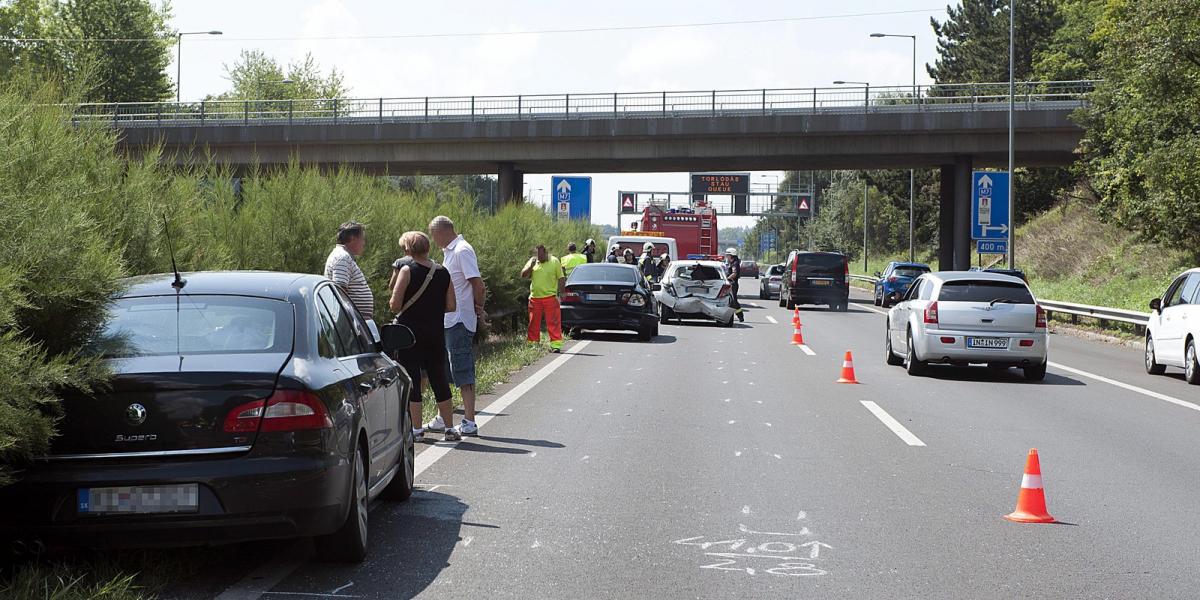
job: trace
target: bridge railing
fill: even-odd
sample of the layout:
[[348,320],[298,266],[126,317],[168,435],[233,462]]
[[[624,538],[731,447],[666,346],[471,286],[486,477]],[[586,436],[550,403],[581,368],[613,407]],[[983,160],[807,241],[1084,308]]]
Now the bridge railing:
[[[106,121],[121,127],[172,127],[214,125],[265,125],[331,123],[470,121],[558,119],[634,119],[638,118],[939,111],[1000,110],[1008,101],[1007,82],[911,86],[842,86],[827,88],[762,89],[653,92],[385,98],[214,100],[187,102],[84,104],[74,108],[76,121]],[[1083,105],[1095,81],[1017,82],[1015,97],[1020,110],[1067,104]]]

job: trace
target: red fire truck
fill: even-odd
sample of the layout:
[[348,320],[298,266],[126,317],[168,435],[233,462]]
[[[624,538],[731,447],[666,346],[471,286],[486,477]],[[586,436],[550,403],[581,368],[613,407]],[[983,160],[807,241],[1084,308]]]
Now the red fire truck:
[[644,208],[640,224],[640,229],[643,235],[649,232],[657,232],[661,235],[674,238],[677,244],[679,258],[704,258],[719,257],[721,249],[717,248],[718,240],[717,214],[713,208],[697,204],[696,208],[669,208],[652,202]]

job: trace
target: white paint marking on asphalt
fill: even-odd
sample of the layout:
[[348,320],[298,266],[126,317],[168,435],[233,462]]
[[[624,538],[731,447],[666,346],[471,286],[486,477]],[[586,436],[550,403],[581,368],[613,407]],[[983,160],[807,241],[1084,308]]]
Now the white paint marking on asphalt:
[[739,457],[743,454],[742,453],[741,451],[735,451],[735,457]]
[[534,543],[532,544],[531,548],[537,548],[541,546],[541,542],[535,539]]
[[731,420],[727,423],[731,425],[736,423],[738,421],[734,420]]
[[755,400],[755,403],[760,405],[764,403],[763,402],[762,400]]
[[765,317],[770,323],[774,324],[778,324],[778,321],[773,317],[769,315]]
[[780,456],[782,455],[777,454],[773,454],[774,458],[779,459],[783,458]]
[[799,511],[797,518],[797,520],[804,520],[807,516],[806,511]]
[[[806,536],[811,535],[811,531],[806,527],[802,527],[801,531],[797,533],[781,532],[773,532],[757,531],[751,530],[743,524],[739,524],[739,531],[743,533],[778,536]],[[760,548],[761,550],[770,552],[770,550]],[[794,548],[786,551],[786,552],[790,552],[794,550]]]
[[797,347],[808,356],[814,356],[817,354],[809,346],[802,344]]
[[872,401],[859,401],[865,407],[895,434],[907,444],[911,446],[923,446],[927,445],[884,410]]
[[749,506],[750,505],[744,505],[742,509],[742,513],[747,515],[751,514],[751,510]]
[[354,582],[350,582],[343,586],[337,588],[332,591],[331,594],[338,594],[346,589],[354,586]]
[[587,461],[590,457],[590,455],[585,455],[580,459],[581,463],[583,461]]
[[721,384],[726,384],[730,383],[726,380],[721,382],[723,383]]
[[570,408],[566,409],[566,412],[573,412],[574,410],[573,408]]
[[1200,411],[1200,405],[1182,400],[1163,394],[1142,388],[1126,383],[1070,367],[1056,362],[1048,361],[1049,366],[1055,368],[1122,388],[1140,394],[1193,410]]
[[[276,592],[268,591],[261,594],[263,595],[280,596],[328,598],[360,598],[363,596],[355,595],[327,594],[322,593],[300,592]],[[219,596],[216,598],[220,598],[223,596]]]
[[[298,568],[309,557],[284,554],[269,561],[217,596],[213,600],[254,600],[265,594]],[[590,344],[592,340],[583,340],[576,343],[538,371],[477,413],[476,424],[481,427],[522,397],[529,391]],[[415,461],[414,479],[447,454],[457,443],[438,444],[418,454]],[[293,544],[290,548],[302,548],[305,546]]]
[[731,399],[729,398],[725,398],[727,399],[722,400],[727,403],[731,401]]
[[609,416],[613,413],[609,412],[605,412],[604,414],[603,412],[601,416]]
[[530,457],[532,458],[537,456],[537,452],[535,451],[533,452],[531,452]]
[[463,539],[463,546],[469,546],[473,541],[473,536],[467,536],[467,537]]

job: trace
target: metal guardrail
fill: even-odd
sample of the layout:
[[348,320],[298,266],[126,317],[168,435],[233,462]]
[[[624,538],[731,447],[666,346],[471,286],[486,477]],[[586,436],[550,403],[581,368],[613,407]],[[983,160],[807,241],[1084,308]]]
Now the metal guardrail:
[[[202,125],[278,125],[334,123],[415,122],[559,119],[595,119],[885,112],[1001,110],[1007,107],[1008,83],[989,83],[872,87],[846,86],[819,88],[610,93],[344,99],[309,99],[209,100],[197,102],[123,103],[82,104],[73,107],[74,121],[105,121],[120,127],[192,127]],[[1020,110],[1083,105],[1096,81],[1017,82],[1016,99]]]

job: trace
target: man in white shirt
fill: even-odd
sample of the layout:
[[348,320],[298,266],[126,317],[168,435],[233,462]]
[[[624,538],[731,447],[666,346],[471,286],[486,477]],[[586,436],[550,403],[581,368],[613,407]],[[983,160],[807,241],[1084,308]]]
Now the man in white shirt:
[[[463,402],[464,416],[459,427],[462,435],[477,435],[479,431],[475,422],[475,358],[473,352],[473,341],[480,320],[486,320],[487,315],[484,309],[486,290],[479,270],[477,257],[474,249],[455,229],[453,222],[447,216],[437,216],[429,224],[429,233],[434,242],[444,250],[443,264],[449,273],[457,304],[456,311],[444,314],[444,323],[450,378],[460,390]],[[439,416],[425,426],[433,431],[443,431],[446,426]]]
[[325,266],[324,276],[345,292],[364,320],[371,320],[373,316],[373,295],[365,277],[354,257],[362,254],[365,249],[365,225],[351,221],[341,225],[337,234],[337,244],[328,256]]

